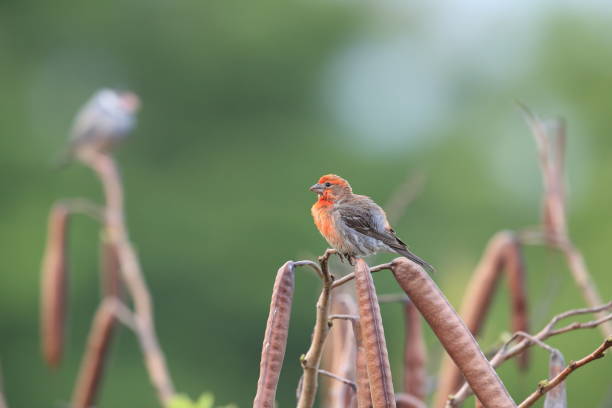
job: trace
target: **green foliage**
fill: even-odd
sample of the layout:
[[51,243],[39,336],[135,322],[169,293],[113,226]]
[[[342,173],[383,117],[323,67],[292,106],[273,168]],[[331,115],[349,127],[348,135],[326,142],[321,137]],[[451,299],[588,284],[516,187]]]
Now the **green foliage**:
[[[214,402],[215,400],[213,393],[203,393],[196,401],[192,401],[187,395],[181,394],[177,395],[170,403],[169,408],[215,408]],[[237,408],[237,406],[233,404],[222,406],[216,406],[216,408]]]

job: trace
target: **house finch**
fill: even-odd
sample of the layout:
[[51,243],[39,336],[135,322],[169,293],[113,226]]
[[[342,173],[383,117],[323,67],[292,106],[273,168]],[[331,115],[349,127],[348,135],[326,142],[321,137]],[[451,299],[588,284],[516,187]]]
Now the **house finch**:
[[311,209],[315,224],[320,232],[330,245],[337,250],[340,255],[347,258],[352,265],[355,257],[362,257],[371,255],[381,251],[397,253],[415,262],[428,270],[433,271],[432,266],[408,250],[405,244],[397,236],[389,224],[384,210],[369,197],[361,195],[353,194],[350,184],[344,179],[336,175],[330,174],[321,177],[316,185],[311,186],[310,190],[318,194],[318,199]]
[[102,89],[95,93],[91,98],[81,109],[75,118],[71,132],[69,151],[65,155],[64,159],[88,152],[108,152],[134,128],[136,122],[135,115],[139,108],[140,104],[139,98],[132,92],[121,92],[110,89]]

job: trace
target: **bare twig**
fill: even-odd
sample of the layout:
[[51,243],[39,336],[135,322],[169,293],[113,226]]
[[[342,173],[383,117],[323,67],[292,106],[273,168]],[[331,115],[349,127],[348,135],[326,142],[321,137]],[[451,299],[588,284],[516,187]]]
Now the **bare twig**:
[[445,349],[452,358],[481,401],[488,407],[500,408],[505,407],[512,408],[516,406],[493,368],[483,354],[473,336],[428,274],[421,267],[405,258],[396,258],[392,264],[392,271],[399,284],[407,294],[429,324]]
[[276,391],[285,354],[294,288],[294,265],[290,260],[278,270],[274,285],[267,324],[263,342],[258,384],[253,406],[255,408],[274,408]]
[[318,259],[323,278],[323,287],[316,306],[316,319],[312,337],[311,345],[306,353],[301,359],[301,363],[303,370],[303,377],[297,408],[309,408],[313,406],[316,397],[316,393],[318,385],[318,371],[321,359],[323,348],[329,329],[328,320],[330,305],[332,285],[334,280],[328,269],[329,257],[337,252],[332,249],[327,249],[323,256],[319,257]]
[[571,363],[555,377],[550,380],[545,380],[539,383],[537,390],[535,391],[519,405],[519,408],[526,408],[531,406],[542,396],[547,392],[555,387],[565,380],[569,375],[577,369],[589,363],[605,356],[605,351],[612,346],[612,337],[609,337],[594,351],[580,360]]
[[[344,284],[354,279],[355,278],[355,274],[356,273],[352,272],[348,274],[339,279],[335,280],[332,285],[332,288],[335,288]],[[370,273],[380,272],[379,271],[391,269],[391,263],[387,263],[379,265],[370,268]]]
[[355,393],[357,388],[357,387],[355,382],[345,378],[339,376],[333,373],[326,370],[320,369],[318,371],[319,374],[326,376],[342,383],[349,386]]
[[82,154],[79,158],[95,172],[102,183],[106,201],[105,213],[106,233],[109,241],[115,245],[120,265],[123,279],[134,304],[135,312],[135,321],[140,342],[151,381],[155,388],[162,405],[167,406],[175,393],[174,387],[168,371],[164,355],[159,344],[154,325],[152,300],[143,275],[138,257],[129,239],[124,219],[123,194],[123,189],[118,169],[114,160],[111,156],[103,153],[92,152],[86,154]]
[[[541,341],[545,340],[550,337],[570,331],[597,327],[601,323],[612,320],[612,314],[608,315],[603,318],[583,323],[573,323],[560,329],[554,330],[554,326],[561,320],[573,316],[592,313],[599,313],[603,311],[612,309],[612,302],[595,307],[570,310],[553,317],[549,323],[533,337]],[[519,354],[534,344],[530,339],[525,339],[510,348],[510,344],[519,336],[512,336],[500,349],[491,360],[491,365],[496,368],[506,361]],[[452,408],[457,407],[471,394],[471,390],[468,384],[464,384],[457,393],[447,400],[446,407]]]

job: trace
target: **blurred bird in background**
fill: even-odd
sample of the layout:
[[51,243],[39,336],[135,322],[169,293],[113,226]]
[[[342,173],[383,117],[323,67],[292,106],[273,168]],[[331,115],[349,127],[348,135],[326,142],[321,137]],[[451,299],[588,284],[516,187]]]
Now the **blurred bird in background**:
[[318,199],[311,209],[315,224],[320,232],[327,241],[341,256],[346,257],[352,266],[355,257],[363,257],[375,254],[380,251],[396,253],[409,259],[431,272],[435,271],[431,265],[408,250],[406,244],[399,239],[389,224],[384,210],[369,197],[361,195],[353,194],[350,184],[344,179],[336,175],[330,174],[321,177],[315,185],[311,186],[310,190],[318,194]]
[[128,91],[119,91],[111,89],[101,89],[94,94],[78,113],[73,123],[70,138],[70,144],[67,151],[62,157],[60,163],[65,165],[70,159],[85,154],[110,152],[136,125],[136,114],[140,106],[140,101],[137,95]]

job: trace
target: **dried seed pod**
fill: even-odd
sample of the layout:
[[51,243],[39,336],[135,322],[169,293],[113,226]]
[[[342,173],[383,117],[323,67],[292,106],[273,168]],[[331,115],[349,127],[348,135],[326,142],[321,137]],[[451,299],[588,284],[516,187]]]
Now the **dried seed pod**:
[[48,237],[42,267],[41,300],[41,324],[43,357],[49,366],[56,367],[60,364],[63,349],[65,316],[67,301],[67,275],[68,271],[67,250],[67,236],[70,212],[63,204],[57,204],[51,210],[48,223]]
[[253,406],[255,408],[274,408],[276,390],[284,358],[287,340],[294,287],[294,267],[293,262],[289,261],[278,270],[273,290],[269,314],[263,343],[258,384]]
[[392,271],[398,283],[407,294],[428,323],[447,352],[459,368],[478,398],[489,408],[512,408],[516,407],[500,379],[482,352],[471,333],[449,303],[438,287],[424,270],[416,264],[404,258],[397,258],[392,263]]
[[391,373],[381,315],[373,280],[368,266],[362,259],[358,259],[355,265],[355,283],[359,309],[362,340],[365,348],[367,369],[371,392],[373,408],[395,408],[395,401]]
[[404,302],[405,324],[406,333],[405,335],[404,358],[404,393],[409,395],[419,401],[425,401],[426,396],[427,378],[426,366],[427,358],[427,351],[422,331],[421,316],[414,304],[410,301]]
[[[512,305],[512,325],[514,330],[526,331],[528,327],[526,300],[526,292],[523,278],[525,274],[520,245],[514,233],[510,231],[500,231],[492,237],[472,277],[464,295],[460,314],[469,330],[476,336],[480,332],[487,314],[499,280],[504,269],[507,273]],[[445,356],[442,363],[438,389],[434,406],[443,408],[449,395],[453,394],[460,386],[462,378],[458,369],[449,357]],[[519,361],[520,367],[525,367],[527,362],[528,354],[524,353]]]
[[353,329],[356,345],[356,374],[357,396],[357,404],[358,408],[372,408],[372,403],[370,385],[367,368],[367,360],[366,353],[361,334],[361,329],[359,321],[353,321]]
[[[329,332],[324,351],[321,364],[326,370],[336,374],[340,377],[351,380],[355,380],[355,360],[356,349],[352,326],[350,321],[342,319],[334,319],[333,326]],[[350,407],[351,401],[353,399],[354,393],[349,385],[329,378],[326,382],[326,394],[324,406],[333,407]],[[358,315],[357,306],[353,298],[348,293],[341,293],[333,297],[331,307],[331,315]]]
[[[550,390],[546,395],[544,403],[544,408],[567,408],[567,399],[565,382],[562,382]],[[555,378],[559,373],[565,369],[566,365],[563,355],[558,351],[557,351],[550,354],[549,365],[549,379]]]
[[[527,305],[527,297],[525,279],[525,266],[522,254],[521,246],[514,235],[504,249],[504,268],[506,272],[511,301],[512,332],[529,332],[529,323]],[[524,371],[528,368],[529,358],[529,349],[527,349],[516,358],[520,369]]]
[[116,245],[105,237],[103,237],[102,240],[100,253],[100,267],[102,292],[102,296],[121,297],[122,295],[122,286],[120,266]]
[[85,352],[73,394],[72,403],[71,408],[87,408],[93,406],[100,386],[103,374],[104,366],[109,349],[116,320],[113,305],[108,301],[102,303],[99,307],[94,318]]

